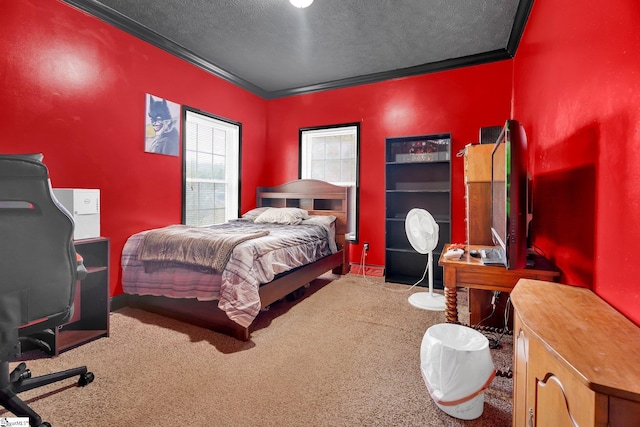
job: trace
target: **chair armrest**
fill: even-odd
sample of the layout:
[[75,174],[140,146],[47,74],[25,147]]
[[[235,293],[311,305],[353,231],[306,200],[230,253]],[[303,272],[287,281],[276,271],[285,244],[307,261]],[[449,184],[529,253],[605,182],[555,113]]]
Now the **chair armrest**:
[[83,262],[83,258],[80,254],[76,254],[77,256],[77,280],[81,280],[85,279],[88,273],[86,267],[85,267]]

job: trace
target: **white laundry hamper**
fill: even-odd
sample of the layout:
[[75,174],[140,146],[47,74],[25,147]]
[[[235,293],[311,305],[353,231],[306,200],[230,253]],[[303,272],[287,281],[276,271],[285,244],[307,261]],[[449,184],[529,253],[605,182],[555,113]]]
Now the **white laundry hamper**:
[[436,405],[446,413],[454,417],[465,420],[472,420],[482,415],[484,407],[484,392],[495,376],[495,368],[490,354],[488,339],[476,330],[462,325],[444,323],[431,326],[424,335],[421,346],[421,371],[428,390]]

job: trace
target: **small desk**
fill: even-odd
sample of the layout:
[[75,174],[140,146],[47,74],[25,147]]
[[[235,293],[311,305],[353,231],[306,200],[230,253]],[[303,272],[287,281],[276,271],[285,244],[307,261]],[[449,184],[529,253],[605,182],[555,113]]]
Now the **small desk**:
[[[498,266],[486,266],[482,264],[480,258],[471,257],[468,252],[473,249],[479,250],[488,246],[484,245],[469,245],[465,247],[465,252],[460,259],[453,260],[443,258],[449,247],[448,243],[442,252],[438,264],[443,267],[443,274],[446,311],[446,321],[450,323],[458,323],[457,296],[457,287],[464,287],[474,289],[510,293],[518,281],[523,278],[547,281],[555,281],[559,279],[560,273],[555,266],[538,254],[533,254],[534,266],[523,269],[511,270]],[[480,313],[473,313],[475,319],[482,318]]]

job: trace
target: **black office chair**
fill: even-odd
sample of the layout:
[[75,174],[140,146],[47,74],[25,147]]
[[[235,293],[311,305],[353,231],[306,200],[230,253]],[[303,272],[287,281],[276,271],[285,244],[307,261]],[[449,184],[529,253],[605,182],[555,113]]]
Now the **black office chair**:
[[85,366],[33,378],[25,363],[19,363],[13,371],[9,372],[9,363],[21,356],[21,337],[28,337],[39,331],[52,330],[68,321],[72,315],[76,281],[87,273],[79,261],[72,241],[74,222],[68,212],[60,205],[52,194],[47,168],[41,161],[42,155],[0,155],[0,404],[18,417],[28,417],[30,426],[51,426],[16,395],[21,392],[79,375],[78,385],[83,386],[93,381],[93,375]]

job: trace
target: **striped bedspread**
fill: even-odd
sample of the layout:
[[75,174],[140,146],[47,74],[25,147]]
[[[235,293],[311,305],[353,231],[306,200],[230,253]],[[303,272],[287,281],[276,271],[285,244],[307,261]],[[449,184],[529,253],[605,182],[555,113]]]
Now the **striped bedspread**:
[[230,319],[244,327],[248,327],[260,311],[258,287],[273,280],[276,275],[313,262],[335,252],[335,242],[332,235],[334,230],[322,225],[307,224],[293,225],[257,224],[249,222],[231,222],[213,227],[235,233],[242,229],[250,233],[267,230],[267,235],[240,243],[233,250],[222,274],[207,273],[196,267],[182,266],[170,266],[145,273],[144,263],[140,258],[140,250],[146,231],[135,234],[128,239],[123,249],[122,260],[122,281],[124,293],[130,294],[162,296],[176,298],[196,298],[200,300],[218,300],[218,307],[227,313]]
[[235,246],[245,241],[267,235],[267,230],[248,231],[244,230],[229,230],[212,227],[191,227],[183,225],[171,225],[166,227],[149,231],[145,234],[139,256],[145,263],[146,271],[150,270],[150,265],[156,268],[163,265],[180,264],[192,265],[216,272],[222,272],[226,265]]

